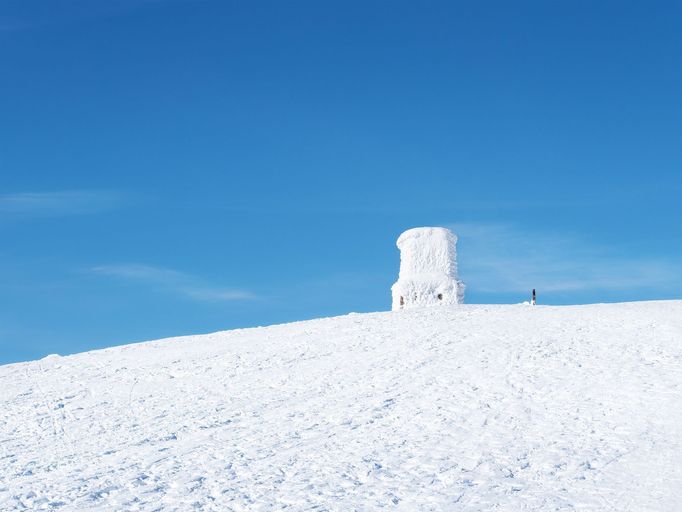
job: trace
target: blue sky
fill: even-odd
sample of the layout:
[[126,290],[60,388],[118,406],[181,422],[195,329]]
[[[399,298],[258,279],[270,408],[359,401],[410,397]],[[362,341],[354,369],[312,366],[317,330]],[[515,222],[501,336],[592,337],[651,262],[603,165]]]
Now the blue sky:
[[469,302],[521,302],[535,286],[541,302],[552,304],[682,298],[682,4],[678,1],[469,2],[333,1],[69,1],[3,0],[0,9],[0,364],[154,338],[390,308],[390,287],[398,271],[397,235],[408,227],[450,225],[459,236],[460,269]]

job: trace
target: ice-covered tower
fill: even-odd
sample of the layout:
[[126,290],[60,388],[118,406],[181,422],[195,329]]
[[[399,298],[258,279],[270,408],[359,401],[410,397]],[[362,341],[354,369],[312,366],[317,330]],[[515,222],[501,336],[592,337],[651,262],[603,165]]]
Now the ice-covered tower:
[[457,272],[456,249],[457,237],[450,230],[440,227],[423,227],[408,230],[401,234],[397,241],[397,245],[400,251],[400,268],[398,281],[392,286],[392,311],[411,307],[441,304],[458,304],[464,302],[464,283],[459,281]]

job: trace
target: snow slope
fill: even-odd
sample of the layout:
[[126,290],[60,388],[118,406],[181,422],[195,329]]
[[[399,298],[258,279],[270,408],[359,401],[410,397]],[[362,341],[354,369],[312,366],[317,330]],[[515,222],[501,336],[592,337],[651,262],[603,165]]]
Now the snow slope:
[[269,327],[170,339],[0,367],[0,510],[356,510],[562,510],[675,511],[682,502],[682,301],[560,307],[462,305],[347,316]]

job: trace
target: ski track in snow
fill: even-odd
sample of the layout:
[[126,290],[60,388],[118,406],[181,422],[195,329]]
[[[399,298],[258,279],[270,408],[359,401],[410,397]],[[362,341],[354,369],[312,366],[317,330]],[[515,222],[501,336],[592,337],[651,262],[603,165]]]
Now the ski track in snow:
[[682,504],[682,301],[560,307],[463,305],[345,316],[270,327],[168,339],[0,367],[0,510],[165,510],[245,511],[272,510],[521,511],[525,510],[674,511]]

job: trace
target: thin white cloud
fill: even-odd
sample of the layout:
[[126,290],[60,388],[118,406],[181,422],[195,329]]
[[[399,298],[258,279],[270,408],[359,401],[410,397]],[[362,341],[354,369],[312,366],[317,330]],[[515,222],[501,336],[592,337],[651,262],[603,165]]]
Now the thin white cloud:
[[139,264],[118,264],[116,265],[103,265],[92,267],[90,270],[94,273],[102,275],[135,280],[139,280],[163,283],[171,281],[175,281],[187,279],[186,274],[174,270]]
[[482,223],[463,223],[450,226],[460,239],[459,248],[460,272],[470,290],[487,293],[526,292],[533,287],[548,292],[565,292],[591,290],[613,291],[640,290],[682,291],[682,262],[640,257],[627,257],[620,254],[614,248],[589,242],[575,235],[526,231],[510,224]]
[[250,292],[240,290],[218,289],[203,287],[189,287],[181,289],[181,290],[187,297],[202,301],[224,301],[247,300],[254,299],[256,298],[254,294]]
[[119,264],[117,265],[104,265],[93,267],[88,270],[94,274],[132,281],[171,291],[175,294],[192,300],[212,302],[224,301],[247,300],[255,299],[256,295],[250,292],[242,290],[211,286],[194,276],[183,272],[165,268],[139,264]]
[[47,217],[88,214],[103,211],[113,208],[119,204],[122,198],[120,194],[110,191],[84,190],[74,190],[70,191],[36,192],[29,192],[0,195],[0,217]]

